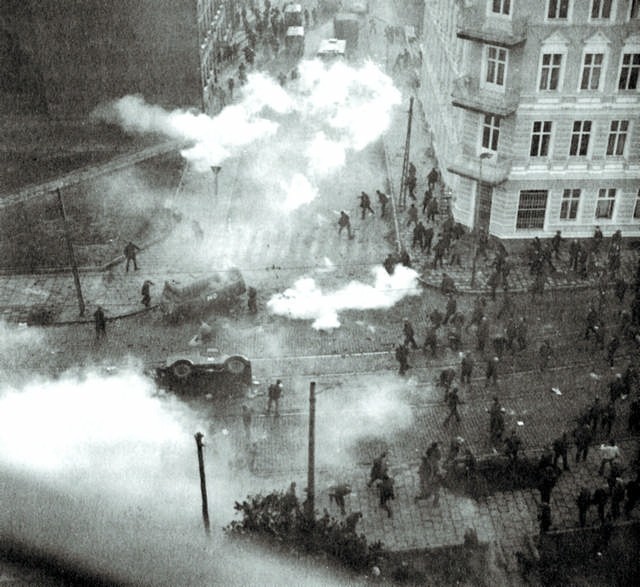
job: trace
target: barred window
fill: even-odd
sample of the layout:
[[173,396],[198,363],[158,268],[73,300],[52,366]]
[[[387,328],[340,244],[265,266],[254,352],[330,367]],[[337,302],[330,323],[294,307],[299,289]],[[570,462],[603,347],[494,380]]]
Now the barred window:
[[616,194],[616,188],[601,188],[598,193],[598,197],[596,205],[595,218],[598,219],[611,219],[613,216]]
[[564,189],[562,197],[560,215],[560,219],[567,220],[575,220],[577,217],[577,213],[580,199],[581,191],[580,189]]
[[624,154],[628,131],[629,121],[625,120],[613,120],[611,122],[606,154],[609,156],[623,156]]
[[545,190],[522,190],[519,196],[519,202],[516,225],[516,229],[540,229],[544,228],[544,224],[548,192]]

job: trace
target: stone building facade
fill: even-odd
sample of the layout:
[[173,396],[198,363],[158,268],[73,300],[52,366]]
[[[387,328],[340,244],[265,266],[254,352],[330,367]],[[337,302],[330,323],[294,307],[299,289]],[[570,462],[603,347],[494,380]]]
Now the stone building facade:
[[430,118],[435,148],[444,178],[453,191],[452,208],[457,219],[466,225],[483,227],[499,238],[527,238],[552,235],[558,229],[567,237],[591,235],[596,224],[607,234],[621,228],[625,236],[640,235],[640,0],[425,0],[422,98]]

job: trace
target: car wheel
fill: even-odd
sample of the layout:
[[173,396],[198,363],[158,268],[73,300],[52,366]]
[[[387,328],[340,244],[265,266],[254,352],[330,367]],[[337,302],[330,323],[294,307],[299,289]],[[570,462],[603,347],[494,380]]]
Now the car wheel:
[[172,365],[172,371],[175,377],[180,379],[184,379],[190,376],[192,371],[192,365],[187,361],[182,360],[177,362]]
[[239,375],[243,373],[246,367],[246,361],[239,357],[231,357],[225,362],[225,366],[228,371],[236,375]]

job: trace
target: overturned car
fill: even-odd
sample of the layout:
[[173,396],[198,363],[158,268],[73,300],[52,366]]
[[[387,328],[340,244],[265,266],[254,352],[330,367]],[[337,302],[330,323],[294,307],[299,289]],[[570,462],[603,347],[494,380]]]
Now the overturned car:
[[237,268],[230,269],[214,273],[206,277],[186,282],[170,281],[165,282],[160,303],[160,307],[167,321],[173,322],[200,317],[214,310],[228,311],[239,302],[240,296],[245,293],[246,287],[243,277]]
[[187,351],[169,356],[166,360],[152,367],[151,374],[159,387],[181,394],[192,394],[203,395],[210,394],[214,397],[228,398],[234,396],[250,394],[256,388],[257,382],[253,379],[251,363],[247,357],[239,354],[228,355],[215,348],[201,348]]

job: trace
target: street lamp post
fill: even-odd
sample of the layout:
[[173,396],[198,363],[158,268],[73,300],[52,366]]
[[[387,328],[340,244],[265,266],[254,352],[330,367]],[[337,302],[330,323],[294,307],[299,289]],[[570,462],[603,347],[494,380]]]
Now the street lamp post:
[[215,165],[210,167],[214,175],[214,195],[217,199],[218,193],[218,177],[219,173],[221,170],[221,166]]
[[310,406],[309,417],[308,444],[308,457],[307,480],[307,496],[305,504],[306,516],[310,519],[314,519],[315,503],[315,414],[316,396],[315,392],[316,382],[310,382],[309,402]]
[[477,189],[476,198],[474,209],[474,224],[473,229],[474,235],[474,251],[472,263],[472,269],[471,286],[474,287],[475,283],[477,263],[478,249],[479,228],[478,226],[480,213],[480,202],[482,186],[482,168],[484,159],[492,157],[492,153],[488,152],[482,152],[479,157],[479,177]]

